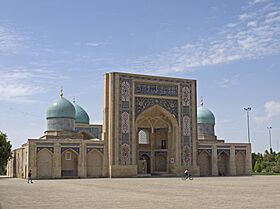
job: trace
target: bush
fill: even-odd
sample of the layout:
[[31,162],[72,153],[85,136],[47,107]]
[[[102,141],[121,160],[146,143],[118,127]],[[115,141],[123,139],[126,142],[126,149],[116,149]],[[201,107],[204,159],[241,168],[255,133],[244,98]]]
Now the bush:
[[278,164],[272,167],[272,171],[275,173],[280,173],[280,164]]
[[280,151],[279,153],[273,152],[271,149],[270,152],[266,150],[264,154],[258,153],[252,153],[252,163],[253,171],[257,173],[279,173],[280,175]]

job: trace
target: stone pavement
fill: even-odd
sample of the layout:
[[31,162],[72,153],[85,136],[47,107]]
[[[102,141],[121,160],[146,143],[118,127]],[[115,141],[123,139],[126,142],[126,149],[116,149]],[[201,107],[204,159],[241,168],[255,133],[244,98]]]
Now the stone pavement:
[[280,209],[280,176],[253,176],[251,177],[214,177],[196,178],[192,181],[183,181],[179,178],[133,178],[111,179],[79,179],[57,180],[35,180],[33,184],[27,184],[27,181],[22,179],[0,178],[0,209],[47,209],[70,209],[74,208],[83,209],[112,209],[122,208],[127,209],[142,209],[146,208],[159,209],[179,209],[183,208],[200,209],[217,209],[221,208],[226,209],[230,208],[237,209]]

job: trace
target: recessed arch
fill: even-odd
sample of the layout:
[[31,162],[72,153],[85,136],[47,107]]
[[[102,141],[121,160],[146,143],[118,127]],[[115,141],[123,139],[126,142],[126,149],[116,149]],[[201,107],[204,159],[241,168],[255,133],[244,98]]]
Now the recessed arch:
[[37,154],[37,164],[38,174],[38,178],[51,178],[52,176],[53,153],[48,149],[46,148],[42,148]]
[[218,156],[218,174],[221,176],[229,175],[229,154],[228,156],[227,152],[222,151]]
[[236,175],[244,175],[245,173],[245,156],[243,152],[240,151],[235,154],[236,172]]
[[87,176],[90,177],[101,177],[102,175],[103,159],[103,155],[96,149],[91,149],[87,154]]
[[61,176],[78,176],[78,153],[73,149],[70,148],[65,150],[61,153]]
[[[175,130],[178,130],[178,122],[175,116],[174,116],[168,111],[164,108],[156,104],[146,109],[138,115],[135,121],[135,126],[137,146],[137,156],[138,174],[150,174],[169,173],[176,172],[172,170],[175,170],[174,159],[176,155],[176,145],[178,145],[177,135]],[[141,131],[147,130],[149,133],[149,143],[143,144],[139,143],[138,138]],[[144,158],[141,153],[151,153]]]
[[62,154],[63,154],[68,151],[72,151],[77,155],[79,155],[79,153],[75,150],[71,148],[68,148],[61,153]]
[[141,174],[150,174],[151,172],[151,161],[150,157],[146,154],[142,154],[140,157],[138,164],[139,165],[138,168],[138,173]]
[[211,171],[212,166],[211,159],[211,153],[210,155],[207,151],[203,150],[203,151],[199,153],[198,158],[198,164],[200,168],[200,175],[203,176],[210,176],[212,172]]
[[[146,109],[142,112],[136,117],[136,123],[142,122],[140,121],[143,120],[143,116],[149,117],[149,113],[156,111],[161,112],[164,117],[165,118],[169,120],[172,124],[174,124],[178,125],[178,122],[175,116],[176,115],[173,115],[168,111],[164,108],[159,105],[156,104]],[[164,121],[166,121],[165,119]],[[162,120],[162,117],[161,118]]]

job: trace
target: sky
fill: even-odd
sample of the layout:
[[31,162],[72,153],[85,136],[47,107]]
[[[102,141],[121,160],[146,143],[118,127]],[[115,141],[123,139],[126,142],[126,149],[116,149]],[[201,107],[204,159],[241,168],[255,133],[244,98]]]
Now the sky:
[[71,101],[75,96],[76,102],[88,112],[92,123],[103,123],[103,75],[107,72],[124,72],[184,78],[197,80],[197,95],[198,105],[201,95],[204,99],[204,105],[214,113],[216,120],[216,136],[228,142],[247,142],[247,121],[245,107],[251,107],[250,116],[250,132],[253,152],[262,152],[269,147],[269,133],[267,127],[272,126],[272,148],[279,151],[280,143],[280,0],[237,0],[233,1],[217,0],[152,0],[122,0],[116,1],[102,0],[50,0],[46,1],[30,0],[0,0],[0,130],[6,133],[14,148],[20,147],[27,139],[40,137],[46,129],[46,110],[58,97],[62,85],[65,97]]

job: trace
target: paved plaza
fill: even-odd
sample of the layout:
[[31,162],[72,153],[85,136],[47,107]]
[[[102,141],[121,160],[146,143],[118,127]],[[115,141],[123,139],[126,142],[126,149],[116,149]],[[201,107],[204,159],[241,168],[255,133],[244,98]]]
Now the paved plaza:
[[26,208],[31,209],[35,208],[42,209],[56,209],[69,208],[88,209],[92,208],[97,209],[117,208],[138,209],[148,208],[157,209],[177,209],[184,208],[213,209],[221,208],[225,209],[230,208],[238,209],[243,208],[262,209],[266,208],[271,209],[280,209],[280,176],[254,176],[252,177],[222,177],[196,178],[192,181],[183,181],[179,178],[147,178],[95,179],[76,179],[54,180],[35,180],[33,184],[27,184],[26,180],[22,179],[8,178],[0,178],[0,209],[22,209]]

